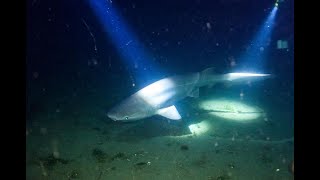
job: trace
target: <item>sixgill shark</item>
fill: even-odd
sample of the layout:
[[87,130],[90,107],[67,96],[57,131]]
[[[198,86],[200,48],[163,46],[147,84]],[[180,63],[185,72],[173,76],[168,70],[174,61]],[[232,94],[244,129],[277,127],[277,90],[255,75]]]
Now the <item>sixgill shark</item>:
[[188,97],[199,97],[199,88],[203,86],[212,86],[217,83],[250,81],[263,78],[271,74],[239,73],[215,74],[212,67],[200,72],[192,73],[184,75],[178,75],[165,78],[157,81],[143,88],[118,104],[109,110],[107,114],[108,117],[115,121],[132,121],[139,120],[156,115],[160,115],[172,120],[180,120],[181,116],[177,110],[174,104],[178,101]]

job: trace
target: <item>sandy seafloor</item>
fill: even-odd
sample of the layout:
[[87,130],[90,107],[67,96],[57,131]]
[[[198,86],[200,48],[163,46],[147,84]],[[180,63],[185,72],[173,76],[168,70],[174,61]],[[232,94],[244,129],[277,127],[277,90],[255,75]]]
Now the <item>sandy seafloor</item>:
[[[198,107],[198,103],[205,99],[210,99],[228,98],[257,106],[264,111],[264,115],[246,123],[228,120],[205,113],[188,113],[188,109],[181,111],[182,116],[189,115],[184,118],[182,123],[173,122],[161,117],[153,117],[145,120],[129,123],[118,123],[105,120],[104,107],[115,102],[109,99],[121,99],[114,96],[106,97],[105,89],[100,91],[94,90],[83,93],[78,92],[70,96],[51,97],[46,100],[47,103],[39,107],[35,107],[35,112],[30,115],[31,122],[27,124],[26,134],[26,179],[30,180],[45,179],[58,179],[101,180],[105,179],[112,180],[177,180],[181,179],[186,180],[221,180],[225,179],[236,180],[293,180],[293,174],[289,172],[289,165],[293,159],[293,100],[283,98],[268,96],[262,101],[254,101],[254,94],[244,96],[240,101],[238,94],[229,92],[216,93],[216,97],[202,97],[198,99],[186,100],[179,104],[188,104],[194,107]],[[209,127],[205,133],[191,134],[188,126],[191,121],[201,122]]]

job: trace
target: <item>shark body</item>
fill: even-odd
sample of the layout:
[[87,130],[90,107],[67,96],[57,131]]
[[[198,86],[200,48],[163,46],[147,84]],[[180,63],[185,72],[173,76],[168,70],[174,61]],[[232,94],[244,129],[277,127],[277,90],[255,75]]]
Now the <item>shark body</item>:
[[213,68],[209,68],[201,72],[192,73],[188,74],[169,77],[159,80],[143,88],[118,104],[107,112],[107,116],[115,121],[136,121],[156,115],[160,115],[172,120],[180,120],[181,116],[174,105],[176,102],[188,97],[199,97],[199,88],[203,86],[212,86],[218,83],[233,81],[239,82],[240,81],[244,81],[260,79],[270,74],[237,73],[217,74],[213,73]]

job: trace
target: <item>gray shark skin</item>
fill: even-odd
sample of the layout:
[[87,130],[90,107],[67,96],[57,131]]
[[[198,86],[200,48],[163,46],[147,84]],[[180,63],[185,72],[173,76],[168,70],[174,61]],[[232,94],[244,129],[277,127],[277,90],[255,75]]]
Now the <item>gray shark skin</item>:
[[181,117],[174,104],[179,101],[187,97],[199,97],[199,88],[203,86],[212,86],[217,83],[228,82],[239,82],[258,79],[261,79],[269,74],[238,73],[216,74],[213,72],[213,68],[209,68],[201,72],[192,73],[184,75],[171,76],[157,81],[143,88],[118,104],[107,112],[107,116],[114,121],[136,121],[156,115],[160,115],[172,120],[180,120]]

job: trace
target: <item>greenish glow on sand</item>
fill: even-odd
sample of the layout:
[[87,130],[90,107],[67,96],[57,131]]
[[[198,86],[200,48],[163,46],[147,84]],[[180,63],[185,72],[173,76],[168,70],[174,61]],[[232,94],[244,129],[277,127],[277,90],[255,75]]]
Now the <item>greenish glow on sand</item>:
[[257,119],[258,118],[263,114],[262,110],[256,107],[250,106],[240,101],[231,100],[227,99],[213,99],[209,100],[206,100],[199,103],[200,108],[207,111],[211,111],[213,112],[209,112],[209,114],[229,120],[231,120],[241,122],[246,122]]
[[202,122],[196,124],[192,124],[188,126],[190,131],[193,135],[198,135],[206,133],[210,128],[210,126],[206,121],[202,121]]

